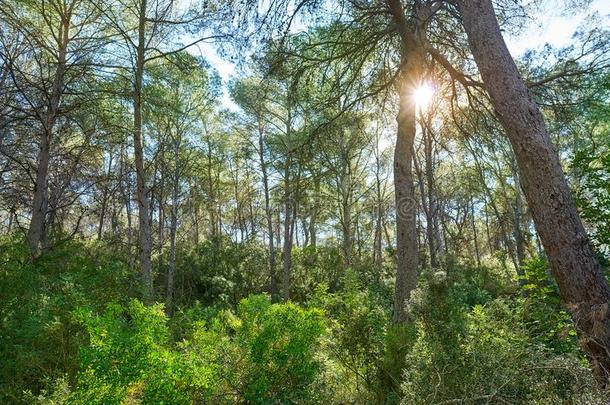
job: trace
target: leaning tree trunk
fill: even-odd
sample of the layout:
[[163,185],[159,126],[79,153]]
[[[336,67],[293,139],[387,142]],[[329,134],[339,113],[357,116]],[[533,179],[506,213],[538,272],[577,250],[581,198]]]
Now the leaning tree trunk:
[[610,374],[610,320],[608,308],[610,297],[610,291],[578,214],[560,163],[559,157],[552,144],[542,115],[518,71],[504,41],[490,0],[459,0],[458,5],[473,55],[498,117],[505,129],[514,151],[518,166],[521,185],[538,233],[550,262],[552,273],[558,284],[561,296],[572,316],[582,349],[588,354],[596,379],[603,385],[607,385]]
[[149,219],[149,214],[150,208],[145,181],[142,134],[142,91],[145,57],[145,36],[146,12],[147,0],[140,1],[139,29],[138,30],[139,34],[137,50],[134,93],[134,151],[136,175],[136,194],[138,202],[139,231],[140,239],[139,243],[140,253],[140,261],[141,273],[144,284],[144,300],[148,303],[152,302],[153,290],[152,263],[151,258],[152,245],[151,226]]

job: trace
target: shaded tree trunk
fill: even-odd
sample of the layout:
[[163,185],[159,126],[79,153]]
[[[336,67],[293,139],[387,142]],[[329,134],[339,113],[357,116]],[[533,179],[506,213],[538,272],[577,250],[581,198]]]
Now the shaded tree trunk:
[[178,210],[180,186],[179,178],[180,174],[179,159],[180,141],[176,139],[174,147],[174,155],[175,167],[173,175],[172,192],[172,203],[170,225],[170,251],[168,267],[166,293],[165,308],[167,316],[171,316],[173,312],[174,282],[176,267],[176,243],[178,216]]
[[110,179],[112,169],[113,159],[113,152],[112,147],[109,152],[109,157],[108,166],[106,174],[106,178],[103,186],[102,193],[102,197],[99,220],[97,237],[100,241],[103,236],[103,231],[106,214],[108,205],[109,195],[109,187],[108,183]]
[[458,0],[458,6],[474,57],[499,119],[506,131],[516,157],[522,189],[551,266],[552,273],[558,284],[561,296],[571,314],[578,334],[581,347],[589,357],[595,376],[602,386],[606,386],[610,375],[610,320],[608,308],[610,297],[610,291],[578,214],[560,163],[559,157],[553,146],[542,115],[520,74],[506,46],[490,0]]
[[70,34],[71,14],[61,16],[62,20],[60,25],[57,64],[45,117],[42,123],[43,127],[40,136],[36,176],[32,206],[32,213],[27,235],[28,244],[33,258],[37,258],[42,252],[43,244],[46,239],[46,218],[48,206],[48,179],[52,137],[59,112],[59,108],[64,88],[64,79],[67,66],[67,56]]
[[142,92],[145,58],[145,40],[146,18],[147,0],[142,0],[139,4],[139,12],[138,41],[136,53],[136,61],[134,83],[133,105],[134,107],[134,151],[136,175],[136,194],[138,202],[139,232],[140,239],[139,242],[140,270],[144,285],[143,297],[145,302],[150,303],[153,298],[153,282],[151,253],[152,249],[151,226],[149,219],[150,206],[148,196],[145,178],[142,131]]
[[417,44],[413,33],[406,33],[403,39],[403,70],[399,78],[399,112],[397,118],[398,128],[394,159],[394,176],[396,215],[396,243],[397,267],[395,287],[393,323],[404,323],[408,321],[409,317],[405,306],[412,290],[416,287],[418,274],[418,250],[415,191],[413,172],[413,146],[416,133],[416,105],[413,92],[420,83],[421,73],[425,60],[423,49]]
[[273,213],[271,208],[267,162],[266,162],[264,154],[265,149],[264,134],[263,128],[259,124],[259,137],[258,141],[259,145],[258,151],[262,177],[263,189],[265,204],[265,212],[267,225],[268,239],[268,259],[269,287],[272,297],[278,295],[278,286],[275,272],[276,264],[276,259],[274,241],[273,218]]
[[293,211],[292,202],[290,174],[291,158],[289,153],[284,172],[284,207],[285,211],[284,224],[283,259],[283,297],[284,301],[288,301],[290,297],[291,266],[292,262],[292,245],[293,241],[292,234],[292,215]]

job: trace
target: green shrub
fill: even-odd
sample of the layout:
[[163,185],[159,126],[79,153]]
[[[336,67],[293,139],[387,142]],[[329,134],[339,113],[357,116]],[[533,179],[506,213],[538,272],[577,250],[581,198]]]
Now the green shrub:
[[77,241],[61,244],[34,262],[30,261],[29,250],[24,241],[13,237],[0,239],[0,321],[0,355],[2,366],[0,370],[0,402],[13,404],[30,402],[22,398],[24,390],[37,395],[48,382],[67,374],[70,379],[77,371],[79,346],[87,340],[83,329],[73,318],[72,311],[82,305],[101,309],[109,300],[124,300],[135,293],[137,283],[126,265],[112,252],[102,244],[87,244]]
[[229,311],[221,312],[209,322],[202,320],[193,322],[188,339],[175,344],[171,342],[165,314],[161,305],[146,307],[138,301],[133,301],[126,307],[112,303],[102,315],[97,316],[88,311],[80,310],[78,317],[85,326],[90,338],[90,344],[83,349],[81,369],[70,401],[81,404],[155,403],[180,404],[208,402],[215,403],[291,403],[310,400],[313,395],[312,388],[320,370],[320,363],[316,356],[319,340],[324,331],[323,313],[317,309],[304,309],[292,304],[272,304],[267,297],[258,295],[240,301],[236,315]]
[[455,403],[501,402],[516,403],[558,403],[573,402],[586,397],[591,398],[597,395],[592,377],[577,355],[567,353],[559,356],[533,336],[528,320],[524,318],[519,303],[509,297],[488,300],[483,304],[468,305],[463,299],[464,293],[456,294],[454,282],[449,274],[436,273],[425,277],[426,281],[412,294],[411,309],[416,319],[417,339],[406,359],[406,367],[403,381],[404,403],[423,404],[448,402]]
[[[266,287],[268,278],[267,269],[267,254],[265,246],[252,242],[235,242],[227,238],[216,238],[204,242],[191,249],[178,252],[177,261],[177,273],[175,290],[176,302],[178,306],[188,306],[195,301],[200,301],[204,306],[234,307],[244,298],[251,294],[261,293]],[[165,285],[164,279],[160,284]]]
[[384,346],[390,316],[387,304],[383,299],[364,287],[359,279],[359,275],[349,269],[341,280],[343,288],[335,292],[329,292],[324,284],[319,287],[309,303],[326,310],[329,333],[324,345],[326,356],[326,367],[334,372],[325,374],[327,389],[332,391],[334,402],[365,401],[374,401],[378,386],[379,368],[384,355]]
[[215,322],[215,329],[222,331],[221,335],[230,335],[230,339],[226,338],[224,352],[232,354],[223,359],[222,367],[225,372],[226,391],[233,387],[234,395],[250,403],[292,403],[309,399],[311,395],[310,389],[320,370],[320,364],[316,356],[320,338],[325,330],[323,313],[317,309],[304,309],[292,303],[272,304],[267,297],[259,295],[242,300],[239,304],[236,316],[229,312],[222,313]]
[[173,348],[170,341],[166,317],[161,304],[146,308],[140,301],[134,300],[126,307],[111,303],[102,315],[96,316],[90,312],[82,310],[78,312],[78,317],[84,325],[90,337],[90,344],[82,350],[81,369],[73,398],[74,402],[86,404],[100,404],[129,402],[187,404],[191,402],[192,398],[200,394],[199,390],[209,386],[214,374],[214,368],[194,367],[185,361],[181,352]]

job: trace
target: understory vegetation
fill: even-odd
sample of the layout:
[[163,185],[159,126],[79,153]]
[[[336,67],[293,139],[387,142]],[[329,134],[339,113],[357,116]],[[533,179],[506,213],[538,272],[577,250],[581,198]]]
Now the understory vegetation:
[[[424,270],[408,307],[414,322],[406,327],[390,325],[392,281],[385,277],[372,281],[358,265],[337,273],[331,256],[320,252],[314,272],[305,272],[310,252],[295,254],[295,269],[302,269],[295,292],[306,285],[311,293],[291,303],[273,303],[264,292],[265,284],[250,265],[265,261],[265,250],[249,244],[203,244],[195,248],[210,257],[220,255],[229,261],[183,262],[178,269],[179,306],[170,320],[161,304],[146,307],[138,298],[138,286],[127,260],[101,243],[71,241],[60,246],[34,264],[28,263],[29,251],[18,237],[4,237],[1,242],[0,313],[1,403],[58,404],[322,403],[361,403],[374,402],[419,404],[450,403],[459,400],[469,403],[592,403],[601,399],[582,353],[577,349],[576,336],[568,314],[563,311],[545,260],[536,258],[527,261],[523,283],[507,277],[496,263],[476,267],[447,258],[439,268]],[[387,352],[394,342],[402,346],[399,351],[406,357],[403,375],[395,373],[396,352]],[[239,272],[221,271],[239,265]]]

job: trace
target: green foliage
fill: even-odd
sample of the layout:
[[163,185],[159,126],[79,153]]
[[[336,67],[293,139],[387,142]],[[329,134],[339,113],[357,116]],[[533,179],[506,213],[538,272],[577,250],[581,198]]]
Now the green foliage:
[[191,392],[194,388],[205,387],[212,370],[194,367],[183,361],[180,352],[171,348],[165,314],[161,305],[146,307],[136,299],[126,307],[111,303],[102,315],[96,316],[86,310],[78,310],[77,317],[88,331],[90,344],[82,350],[81,367],[73,400],[77,403],[98,404],[142,401],[144,403],[166,403],[185,404],[190,403]]
[[334,400],[340,402],[352,398],[356,400],[373,399],[378,385],[379,366],[384,354],[384,344],[389,318],[388,305],[370,290],[364,288],[355,272],[348,270],[341,282],[343,288],[335,292],[329,292],[322,283],[310,301],[310,304],[324,309],[328,316],[329,332],[325,345],[328,367],[333,369],[334,375],[328,376],[327,385],[333,390]]
[[148,308],[135,299],[127,307],[111,303],[103,314],[97,316],[86,310],[79,310],[77,317],[84,325],[90,337],[90,344],[82,350],[81,369],[70,402],[82,404],[157,403],[185,404],[206,401],[217,403],[291,403],[309,400],[313,394],[311,388],[320,370],[320,364],[315,355],[318,342],[325,329],[323,314],[319,309],[304,309],[292,304],[272,304],[267,297],[258,295],[240,301],[236,314],[229,311],[222,311],[208,323],[202,320],[193,322],[188,338],[177,344],[172,343],[166,317],[160,304]]
[[423,272],[409,303],[410,325],[390,325],[391,281],[370,279],[372,272],[359,267],[345,269],[335,246],[295,250],[295,294],[304,304],[274,303],[264,295],[248,295],[265,287],[266,249],[261,245],[212,240],[179,257],[179,273],[185,292],[171,321],[166,316],[161,305],[146,306],[129,298],[139,295],[136,275],[104,245],[75,242],[61,245],[32,264],[27,247],[17,238],[2,239],[0,291],[6,299],[0,302],[1,318],[2,384],[0,402],[52,404],[221,403],[399,403],[431,403],[457,400],[530,402],[534,403],[596,401],[599,397],[577,345],[569,317],[564,313],[546,262],[538,257],[526,262],[520,290],[500,275],[501,269],[464,265],[446,257],[442,268]]
[[86,340],[83,331],[70,312],[80,306],[99,308],[111,300],[122,300],[135,292],[128,287],[137,285],[126,265],[103,245],[74,242],[62,244],[35,262],[31,262],[26,244],[17,238],[0,239],[0,298],[0,355],[2,366],[0,370],[0,403],[20,403],[23,390],[38,392],[45,384],[45,380],[52,380],[67,373],[73,375],[78,365],[77,356],[79,346]]
[[240,300],[252,293],[262,292],[266,285],[267,278],[264,270],[267,266],[267,254],[264,247],[255,243],[238,243],[225,238],[207,240],[191,250],[181,252],[178,256],[177,271],[179,275],[176,282],[182,283],[176,286],[177,301],[183,303],[192,302],[196,300],[207,306],[234,307],[238,304]]
[[411,310],[416,319],[417,339],[406,359],[406,366],[403,382],[404,402],[416,404],[438,403],[443,401],[464,402],[505,401],[523,403],[540,403],[573,401],[597,395],[593,381],[587,369],[582,366],[579,356],[572,353],[556,354],[546,345],[544,339],[537,339],[531,320],[525,317],[519,302],[508,297],[488,298],[483,302],[472,305],[465,298],[471,294],[463,294],[465,285],[456,280],[449,271],[425,275],[426,281],[413,294]]
[[335,291],[339,289],[343,273],[340,249],[336,246],[329,246],[309,246],[302,248],[294,248],[292,254],[293,274],[291,286],[291,296],[294,300],[302,302],[307,301],[321,285],[328,286],[331,290]]
[[280,304],[272,304],[267,297],[259,295],[242,300],[239,304],[236,315],[226,312],[220,315],[216,322],[216,330],[229,335],[231,339],[224,338],[227,351],[233,355],[223,358],[223,366],[226,389],[237,388],[235,395],[250,403],[292,403],[307,400],[310,396],[310,387],[314,382],[320,369],[319,361],[315,355],[319,340],[325,329],[323,312],[317,309],[303,309],[292,303]]
[[550,269],[547,260],[538,256],[526,261],[522,268],[524,273],[521,287],[524,297],[520,302],[524,320],[528,325],[532,338],[559,353],[576,352],[576,333],[569,315],[562,305],[557,286],[550,273]]

